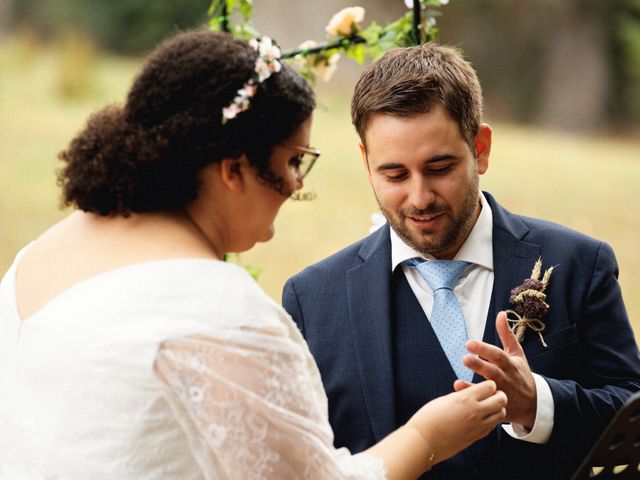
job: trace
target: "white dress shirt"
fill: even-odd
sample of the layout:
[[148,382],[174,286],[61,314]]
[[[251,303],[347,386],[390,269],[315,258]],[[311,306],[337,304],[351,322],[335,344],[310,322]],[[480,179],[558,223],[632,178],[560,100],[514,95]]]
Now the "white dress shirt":
[[[493,253],[492,233],[493,229],[492,211],[484,196],[480,193],[481,211],[476,223],[454,259],[465,261],[470,263],[458,280],[454,288],[454,292],[460,304],[464,316],[468,340],[482,340],[486,324],[494,282]],[[534,373],[537,395],[537,407],[535,423],[531,430],[521,425],[516,424],[502,425],[506,432],[516,438],[534,443],[547,443],[553,428],[554,402],[548,383],[540,376]],[[429,260],[435,257],[420,254],[407,244],[391,229],[391,247],[392,271],[400,265],[411,288],[427,317],[430,318],[433,305],[433,293],[427,283],[414,268],[402,263],[411,258],[420,257]]]

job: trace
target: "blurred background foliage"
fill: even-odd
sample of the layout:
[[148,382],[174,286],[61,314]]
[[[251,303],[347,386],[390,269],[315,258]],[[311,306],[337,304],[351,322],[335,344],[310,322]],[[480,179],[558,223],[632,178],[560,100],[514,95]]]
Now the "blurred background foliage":
[[[613,245],[621,268],[620,280],[636,333],[640,334],[640,226],[637,213],[640,194],[640,0],[451,0],[438,20],[441,41],[460,47],[477,69],[485,93],[486,119],[495,128],[490,170],[481,178],[481,187],[492,192],[502,204],[513,211],[562,223]],[[60,209],[54,171],[60,166],[56,157],[95,110],[113,102],[122,102],[144,54],[160,39],[180,29],[205,23],[210,0],[0,0],[0,273],[6,270],[18,250],[69,211]],[[349,114],[349,98],[362,67],[343,58],[331,84],[317,83],[318,104],[311,141],[324,152],[306,184],[319,195],[315,202],[287,202],[277,220],[275,240],[242,254],[240,261],[264,268],[259,282],[276,301],[288,276],[367,234],[371,214],[378,209],[365,176]],[[256,29],[277,39],[283,48],[292,48],[308,39],[323,40],[325,24],[339,8],[360,4],[368,10],[364,25],[374,20],[382,25],[401,16],[406,10],[403,0],[332,1],[254,0]]]
[[[453,0],[442,9],[444,14],[440,20],[441,40],[461,47],[476,67],[483,82],[489,113],[495,118],[542,125],[576,131],[608,130],[634,132],[640,122],[640,0],[531,0],[514,2],[507,0]],[[57,38],[77,38],[85,46],[89,41],[99,49],[113,53],[136,55],[146,52],[161,39],[172,32],[205,22],[210,0],[0,0],[0,32],[25,31],[44,42]],[[255,0],[256,23],[261,31],[273,35],[284,48],[292,48],[308,38],[322,39],[324,22],[337,10],[355,2],[337,0],[315,1]],[[359,3],[366,7],[369,21],[374,19],[380,23],[397,18],[407,10],[402,0],[369,0]]]
[[476,66],[486,88],[487,102],[496,114],[521,121],[579,131],[607,128],[626,130],[640,121],[640,0],[539,0],[514,2],[506,0],[457,0],[450,3],[441,22],[442,39],[461,44],[466,54]]
[[140,54],[150,49],[159,41],[172,31],[189,27],[204,21],[209,3],[207,0],[25,0],[11,0],[10,22],[28,28],[44,38],[49,38],[65,34],[69,31],[79,32],[86,37],[91,37],[93,41],[103,49],[114,53],[127,54]]

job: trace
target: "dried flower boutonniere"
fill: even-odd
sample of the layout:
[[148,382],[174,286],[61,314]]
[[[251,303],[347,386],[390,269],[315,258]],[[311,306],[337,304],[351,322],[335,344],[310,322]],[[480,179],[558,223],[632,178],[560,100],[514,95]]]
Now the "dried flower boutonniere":
[[554,267],[549,267],[542,276],[542,261],[540,257],[536,262],[532,271],[531,277],[525,280],[523,284],[511,290],[509,301],[515,310],[506,310],[511,328],[519,342],[522,342],[527,328],[537,332],[544,347],[547,347],[541,332],[545,329],[546,325],[541,319],[546,315],[549,309],[549,305],[545,302],[546,298],[545,290],[550,279]]

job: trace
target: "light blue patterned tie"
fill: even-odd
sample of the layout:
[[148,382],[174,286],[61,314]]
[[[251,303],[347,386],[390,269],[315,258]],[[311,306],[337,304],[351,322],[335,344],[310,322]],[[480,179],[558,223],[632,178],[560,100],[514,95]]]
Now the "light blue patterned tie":
[[463,357],[467,352],[465,345],[467,338],[466,327],[462,310],[453,289],[458,279],[469,263],[455,260],[431,260],[422,262],[418,259],[413,259],[408,262],[413,265],[432,290],[434,297],[434,302],[430,320],[433,329],[457,377],[470,382],[473,376],[473,372],[462,364]]

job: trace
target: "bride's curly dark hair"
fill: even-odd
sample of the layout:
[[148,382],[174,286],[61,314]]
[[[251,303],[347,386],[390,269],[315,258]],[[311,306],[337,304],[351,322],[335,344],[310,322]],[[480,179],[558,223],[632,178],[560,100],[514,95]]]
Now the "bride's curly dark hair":
[[276,189],[282,189],[282,182],[268,166],[273,147],[293,134],[311,114],[315,106],[313,91],[299,74],[283,63],[281,71],[260,84],[249,109],[223,125],[222,108],[230,104],[239,89],[253,74],[257,52],[245,42],[232,38],[229,34],[198,30],[179,34],[159,45],[148,57],[144,66],[131,87],[124,107],[110,106],[92,115],[84,129],[59,156],[67,164],[59,171],[58,180],[63,190],[63,202],[89,212],[105,215],[164,210],[182,207],[197,196],[199,172],[205,165],[245,154],[257,170],[259,177]]

